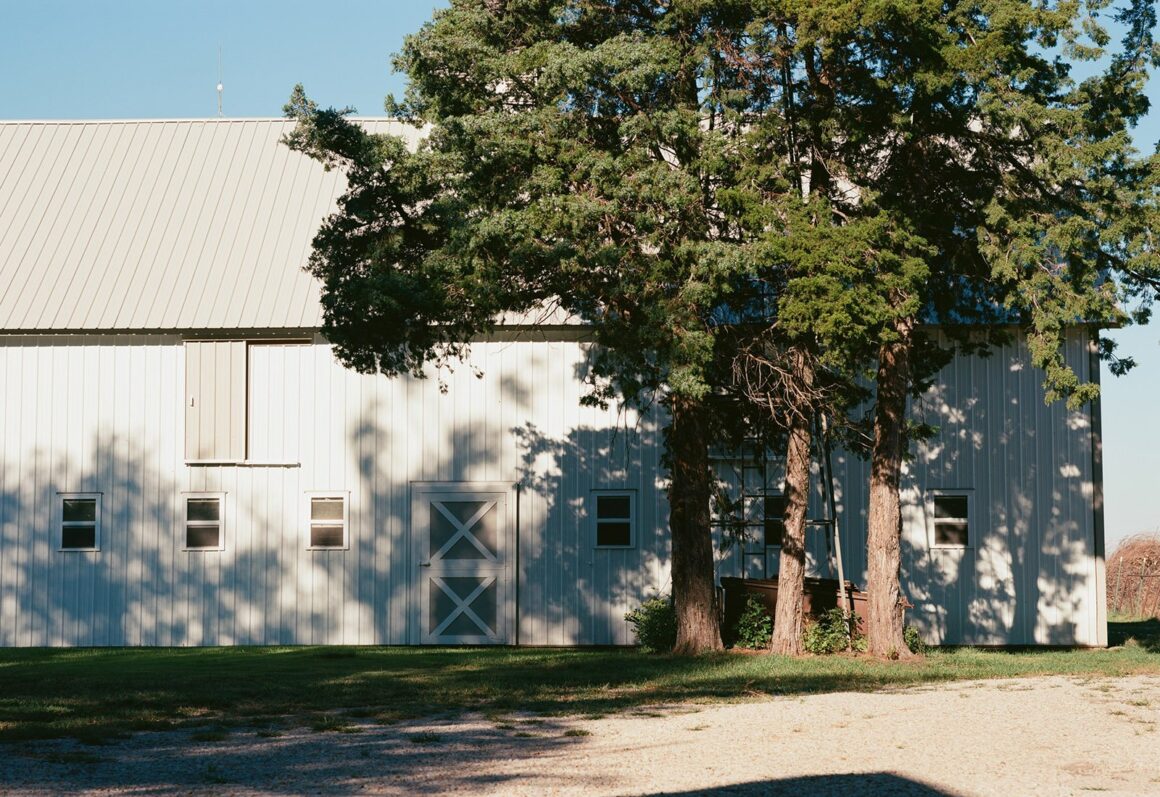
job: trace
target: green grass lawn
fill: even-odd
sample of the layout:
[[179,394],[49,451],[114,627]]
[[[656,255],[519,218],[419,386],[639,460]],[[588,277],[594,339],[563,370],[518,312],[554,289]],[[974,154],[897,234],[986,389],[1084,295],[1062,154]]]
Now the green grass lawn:
[[323,731],[350,729],[343,716],[390,722],[402,718],[478,709],[498,717],[511,712],[601,714],[642,705],[678,701],[734,701],[764,696],[850,690],[862,691],[951,680],[1050,674],[1123,675],[1160,672],[1160,621],[1112,624],[1113,644],[1133,636],[1137,641],[1110,650],[1026,651],[937,650],[916,662],[892,662],[844,656],[791,659],[762,655],[726,654],[696,658],[649,656],[630,650],[357,648],[0,649],[0,741],[71,736],[97,744],[132,731],[203,725],[207,733],[226,734],[231,727],[264,728],[296,723]]

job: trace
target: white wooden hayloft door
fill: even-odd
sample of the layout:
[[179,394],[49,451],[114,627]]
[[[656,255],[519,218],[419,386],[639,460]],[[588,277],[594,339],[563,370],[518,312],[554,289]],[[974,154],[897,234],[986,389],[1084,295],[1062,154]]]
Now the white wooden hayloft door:
[[474,483],[413,485],[412,522],[418,557],[419,639],[424,644],[500,644],[507,643],[509,578],[506,553],[508,532],[508,489]]

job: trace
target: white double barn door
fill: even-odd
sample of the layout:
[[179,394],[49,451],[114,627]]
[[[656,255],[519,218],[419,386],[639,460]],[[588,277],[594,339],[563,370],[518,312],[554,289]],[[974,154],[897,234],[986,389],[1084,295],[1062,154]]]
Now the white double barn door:
[[512,626],[511,560],[513,522],[509,516],[511,488],[508,484],[467,482],[441,483],[412,483],[412,551],[416,554],[415,609],[412,614],[412,640],[424,644],[503,644],[509,642],[509,630]]

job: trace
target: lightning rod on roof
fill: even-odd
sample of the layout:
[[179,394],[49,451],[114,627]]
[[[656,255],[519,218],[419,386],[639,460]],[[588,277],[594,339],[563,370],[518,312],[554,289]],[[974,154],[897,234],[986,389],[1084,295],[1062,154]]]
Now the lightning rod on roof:
[[218,53],[218,80],[216,88],[217,92],[217,115],[220,119],[222,115],[222,105],[224,86],[222,81],[221,48],[219,44]]

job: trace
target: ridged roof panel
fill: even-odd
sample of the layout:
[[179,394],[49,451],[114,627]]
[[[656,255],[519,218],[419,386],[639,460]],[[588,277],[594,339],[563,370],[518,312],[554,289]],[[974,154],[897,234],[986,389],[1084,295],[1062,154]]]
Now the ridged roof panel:
[[[315,232],[346,186],[340,171],[330,171],[279,143],[294,126],[289,120],[212,120],[0,122],[0,330],[76,330],[316,328],[321,324],[318,284],[303,270]],[[417,142],[420,132],[391,120],[359,120],[372,132],[392,132]]]

